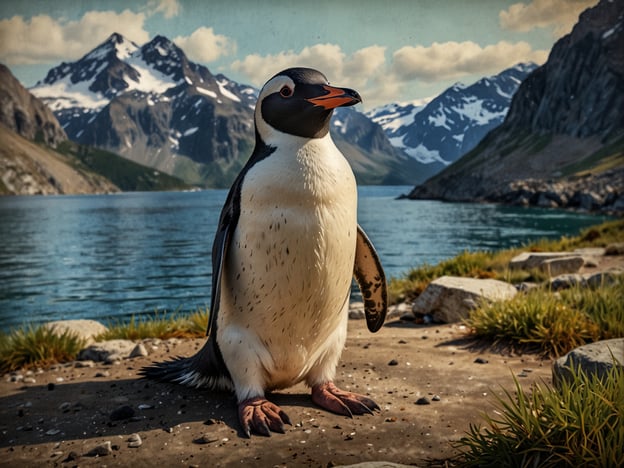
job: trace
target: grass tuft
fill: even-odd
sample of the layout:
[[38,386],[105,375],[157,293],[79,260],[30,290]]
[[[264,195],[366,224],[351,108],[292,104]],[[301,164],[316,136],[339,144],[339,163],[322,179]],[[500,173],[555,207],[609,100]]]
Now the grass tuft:
[[486,427],[471,425],[469,431],[454,446],[461,451],[455,461],[462,466],[496,467],[500,466],[519,467],[535,467],[583,466],[604,467],[624,466],[624,368],[615,366],[602,379],[585,373],[579,368],[571,369],[569,381],[562,381],[558,389],[545,385],[535,385],[530,395],[524,393],[518,380],[514,377],[515,387],[515,396],[505,390],[504,397],[497,397],[496,417],[484,416]]
[[95,338],[98,341],[117,339],[139,340],[149,338],[158,338],[162,339],[177,338],[196,338],[205,336],[207,328],[209,314],[207,310],[199,310],[188,316],[181,315],[177,312],[161,312],[155,311],[153,315],[140,317],[132,316],[129,322],[114,322],[108,325],[108,330]]
[[518,294],[513,299],[505,301],[484,302],[472,312],[466,322],[475,336],[493,341],[497,343],[504,342],[513,344],[535,346],[545,355],[562,355],[574,348],[590,342],[624,336],[624,279],[618,278],[611,284],[595,289],[577,287],[555,294],[544,288],[532,290],[525,294]]
[[61,334],[45,326],[29,326],[24,328],[16,330],[9,334],[0,334],[0,374],[23,368],[43,367],[58,363],[74,360],[79,352],[86,344],[85,340],[68,331]]

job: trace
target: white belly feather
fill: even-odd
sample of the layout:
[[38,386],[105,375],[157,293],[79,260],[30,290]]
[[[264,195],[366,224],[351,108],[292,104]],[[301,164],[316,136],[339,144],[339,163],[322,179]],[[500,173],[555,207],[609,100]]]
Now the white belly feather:
[[[224,271],[220,308],[218,340],[240,398],[262,389],[286,387],[305,379],[332,378],[346,335],[346,319],[349,293],[353,272],[357,230],[357,193],[353,174],[347,162],[328,136],[322,139],[306,140],[293,137],[293,148],[281,148],[266,159],[254,165],[246,175],[241,192],[241,211],[238,225],[230,246]],[[232,370],[229,362],[245,362],[249,367],[243,371]]]

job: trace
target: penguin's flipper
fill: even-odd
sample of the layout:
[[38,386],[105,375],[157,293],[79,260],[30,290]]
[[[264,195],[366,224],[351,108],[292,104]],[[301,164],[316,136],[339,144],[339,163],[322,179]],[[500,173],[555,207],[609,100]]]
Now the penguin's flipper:
[[363,296],[367,326],[371,332],[377,332],[381,327],[385,319],[387,310],[387,287],[385,275],[378,256],[374,247],[361,227],[358,224],[357,231],[357,238],[354,271],[354,275],[357,281]]

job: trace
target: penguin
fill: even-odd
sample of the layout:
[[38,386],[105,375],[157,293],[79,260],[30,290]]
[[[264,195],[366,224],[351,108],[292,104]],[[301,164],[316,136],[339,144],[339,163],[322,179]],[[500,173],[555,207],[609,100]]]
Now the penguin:
[[351,167],[330,137],[329,128],[333,109],[358,104],[362,97],[354,90],[332,86],[321,72],[308,68],[290,68],[275,75],[261,88],[254,112],[255,149],[231,187],[222,210],[212,249],[212,282],[210,312],[206,343],[195,356],[154,364],[141,370],[142,375],[148,378],[217,390],[233,391],[237,397],[239,422],[245,435],[283,433],[290,419],[284,411],[266,398],[266,393],[304,382],[311,388],[312,401],[324,409],[345,416],[372,414],[380,408],[371,398],[339,389],[334,383],[337,365],[346,341],[350,289],[354,276],[364,297],[367,326],[372,333],[378,331],[383,324],[387,309],[387,289],[385,275],[375,248],[357,221],[357,197],[356,182]]

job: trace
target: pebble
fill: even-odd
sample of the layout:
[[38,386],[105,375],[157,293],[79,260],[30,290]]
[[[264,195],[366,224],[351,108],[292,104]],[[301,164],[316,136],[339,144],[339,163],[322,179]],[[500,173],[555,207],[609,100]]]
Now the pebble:
[[91,368],[95,366],[95,365],[94,361],[90,360],[85,360],[83,361],[76,361],[74,365],[77,368]]
[[442,398],[438,395],[433,395],[432,400],[433,401],[440,401],[441,399]]
[[139,434],[135,433],[129,436],[128,441],[128,447],[131,448],[137,448],[141,446],[142,444],[142,440]]
[[429,399],[425,397],[421,397],[414,403],[417,405],[428,405],[431,403]]
[[51,429],[45,432],[47,433],[44,434],[52,436],[57,434],[60,433],[60,430],[56,429]]
[[400,363],[395,359],[393,359],[387,363],[389,364],[387,365],[392,366],[396,366]]
[[84,455],[89,457],[102,456],[106,456],[112,453],[111,441],[107,441],[94,447],[88,452]]
[[220,440],[218,437],[213,436],[209,434],[203,434],[202,436],[198,438],[193,440],[193,443],[202,445],[211,443],[216,442]]
[[95,377],[108,377],[110,376],[110,372],[105,370],[106,371],[97,372],[95,375]]
[[139,404],[138,407],[139,410],[143,410],[152,409],[154,408],[154,406],[149,404]]
[[37,380],[32,377],[26,377],[24,378],[23,378],[22,382],[26,384],[35,384]]
[[148,352],[146,348],[142,343],[138,343],[131,352],[129,356],[130,358],[139,357],[143,357],[148,356]]
[[135,412],[133,408],[127,405],[124,405],[117,408],[110,413],[110,421],[117,421],[122,420],[129,419],[135,415]]
[[71,403],[67,402],[62,402],[58,409],[60,410],[60,411],[65,413],[70,411],[71,405]]
[[474,363],[481,364],[487,364],[489,360],[479,357],[475,359]]

